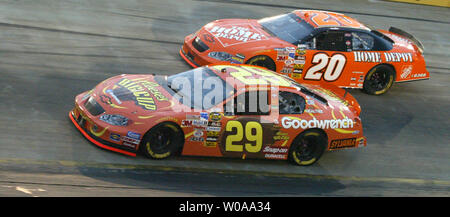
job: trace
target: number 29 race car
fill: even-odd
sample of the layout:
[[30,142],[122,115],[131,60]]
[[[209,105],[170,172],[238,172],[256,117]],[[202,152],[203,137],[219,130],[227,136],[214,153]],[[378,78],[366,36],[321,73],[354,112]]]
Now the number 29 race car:
[[349,93],[334,86],[325,87],[307,84],[301,85],[290,78],[270,71],[258,66],[240,65],[213,65],[195,69],[169,76],[145,75],[120,75],[105,80],[89,91],[79,94],[75,99],[75,108],[69,112],[69,117],[78,130],[90,141],[100,147],[134,157],[140,151],[148,157],[158,159],[166,158],[174,154],[239,158],[252,158],[290,160],[299,165],[311,165],[319,159],[324,151],[367,146],[359,116],[361,110],[359,104]]
[[301,83],[329,83],[340,87],[363,89],[367,94],[379,95],[384,93],[391,87],[394,82],[402,82],[429,79],[429,73],[426,69],[423,53],[423,45],[411,35],[397,28],[391,27],[389,31],[373,29],[343,14],[325,11],[309,10],[296,10],[289,13],[257,20],[251,19],[229,19],[217,20],[207,24],[195,33],[186,36],[180,54],[191,66],[195,67],[212,64],[241,63],[261,66],[276,72],[284,74]]

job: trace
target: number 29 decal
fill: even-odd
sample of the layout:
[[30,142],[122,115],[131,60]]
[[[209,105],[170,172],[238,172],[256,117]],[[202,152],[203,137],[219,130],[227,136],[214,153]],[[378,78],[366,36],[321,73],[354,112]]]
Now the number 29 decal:
[[[238,121],[229,121],[226,126],[226,131],[229,132],[233,131],[233,129],[236,129],[236,134],[229,135],[226,137],[225,148],[226,152],[243,152],[245,148],[245,152],[255,153],[260,151],[262,147],[263,141],[263,131],[262,127],[260,123],[254,121],[250,121],[246,123],[244,128],[242,123]],[[235,142],[238,144],[233,144]],[[243,142],[246,140],[247,142]]]
[[325,53],[318,53],[313,56],[312,61],[313,66],[308,69],[305,74],[303,79],[308,80],[321,80],[322,78],[326,81],[331,82],[335,81],[339,78],[342,73],[346,63],[346,57],[342,54],[338,53],[334,54],[330,57]]

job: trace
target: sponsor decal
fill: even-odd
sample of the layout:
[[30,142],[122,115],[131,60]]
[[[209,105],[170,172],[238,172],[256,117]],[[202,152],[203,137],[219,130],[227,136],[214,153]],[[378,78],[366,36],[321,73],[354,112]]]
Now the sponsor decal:
[[111,133],[110,135],[110,139],[113,141],[120,142],[121,137],[120,134]]
[[273,137],[273,138],[275,141],[284,140],[288,140],[291,138],[287,135],[289,134],[285,132],[282,132],[278,131]]
[[411,73],[412,72],[413,66],[411,65],[406,65],[408,66],[403,66],[402,68],[402,72],[400,77],[403,79],[407,78]]
[[385,57],[385,61],[388,62],[413,62],[412,54],[410,53],[384,53]]
[[206,128],[207,131],[220,132],[221,131],[221,127],[210,127],[210,126]]
[[207,137],[217,137],[221,134],[220,133],[219,131],[207,131]]
[[204,144],[204,146],[209,147],[217,147],[217,142],[206,141]]
[[122,78],[116,85],[120,87],[109,92],[109,94],[116,96],[117,100],[122,101],[126,101],[131,100],[135,102],[139,106],[146,110],[150,110],[154,111],[157,110],[156,106],[155,99],[159,101],[168,101],[167,97],[166,97],[156,88],[159,84],[152,82],[143,80],[135,81],[130,80],[126,78]]
[[217,112],[213,112],[209,114],[209,119],[212,121],[220,121],[222,118],[222,114]]
[[330,129],[335,129],[339,128],[342,129],[349,128],[353,128],[354,123],[352,119],[347,118],[343,119],[323,120],[318,120],[315,118],[311,119],[313,120],[308,120],[296,118],[287,117],[283,117],[281,121],[282,123],[283,128],[287,129],[291,128],[296,129],[300,128],[303,129],[313,128]]
[[417,74],[413,74],[412,77],[412,78],[416,78],[425,77],[426,75],[426,73],[421,73]]
[[203,127],[207,127],[208,125],[208,121],[206,120],[192,120],[192,125],[194,126]]
[[218,137],[208,137],[207,136],[206,141],[218,141]]
[[269,153],[273,154],[284,153],[284,154],[288,153],[288,148],[280,147],[275,147],[265,146],[263,150],[263,153]]
[[136,149],[136,144],[131,143],[127,142],[126,142],[121,143],[125,146],[135,149]]
[[305,112],[310,113],[323,113],[323,110],[319,109],[305,109]]
[[291,67],[287,66],[286,65],[283,69],[282,67],[281,73],[286,73],[287,74],[292,73],[293,69],[292,65]]
[[200,113],[200,119],[208,120],[208,113],[204,112]]
[[382,62],[381,55],[381,53],[377,52],[365,52],[355,51],[354,53],[353,51],[354,57],[354,61],[357,62]]
[[181,123],[181,127],[189,127],[193,126],[200,127],[204,127],[208,126],[208,121],[206,120],[201,120],[196,119],[192,120],[182,120]]
[[140,140],[128,137],[129,136],[123,136],[122,139],[123,142],[125,143],[125,142],[133,144],[139,144],[140,142]]
[[221,122],[217,122],[209,121],[208,124],[208,126],[215,127],[221,127]]
[[202,137],[192,137],[191,136],[190,141],[197,142],[204,142],[204,138]]
[[127,134],[128,137],[135,139],[140,139],[141,138],[141,134],[130,131],[128,131]]
[[202,129],[196,129],[198,128],[194,129],[194,135],[193,133],[194,137],[202,137],[204,134]]
[[282,154],[266,154],[263,156],[267,159],[286,159],[286,156],[288,155]]
[[237,64],[243,64],[244,60],[243,58],[240,58],[236,56],[232,56],[234,57],[231,57],[230,63]]
[[208,34],[203,34],[203,39],[208,42],[213,43],[215,43],[214,37],[212,35]]
[[351,139],[347,139],[333,140],[330,144],[330,149],[338,149],[347,148],[356,147],[356,138],[349,138]]
[[267,38],[264,34],[256,29],[252,25],[248,24],[249,25],[244,25],[238,26],[232,25],[214,26],[210,29],[208,31],[213,35],[221,42],[223,46],[228,46],[238,44],[244,42],[257,41],[262,40]]
[[373,62],[378,63],[383,61],[381,57],[384,57],[384,62],[413,62],[412,54],[410,53],[389,52],[385,52],[382,56],[380,52],[371,52],[355,51],[353,52],[354,56],[354,61],[357,62]]
[[192,125],[192,121],[194,120],[182,120],[181,123],[181,127],[191,127]]

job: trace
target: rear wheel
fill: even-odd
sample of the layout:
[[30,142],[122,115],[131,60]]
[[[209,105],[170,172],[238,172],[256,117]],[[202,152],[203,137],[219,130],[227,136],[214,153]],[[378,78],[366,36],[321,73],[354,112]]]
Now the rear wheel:
[[386,93],[391,87],[393,85],[395,72],[394,71],[390,66],[384,65],[380,65],[375,67],[368,72],[364,81],[363,87],[363,91],[369,94],[374,95],[380,95]]
[[274,71],[276,70],[276,65],[274,61],[269,57],[268,56],[260,55],[262,56],[257,56],[253,57],[246,62],[246,64],[260,66],[268,69]]
[[296,137],[291,145],[289,152],[289,159],[294,163],[301,166],[308,166],[313,164],[318,161],[324,152],[327,146],[327,139],[323,132],[313,129],[304,132],[300,134],[300,135]]
[[141,144],[140,149],[147,157],[155,159],[163,159],[178,153],[182,146],[184,142],[184,136],[182,130],[174,124],[165,122],[166,123],[161,123],[155,126],[149,131],[145,134]]

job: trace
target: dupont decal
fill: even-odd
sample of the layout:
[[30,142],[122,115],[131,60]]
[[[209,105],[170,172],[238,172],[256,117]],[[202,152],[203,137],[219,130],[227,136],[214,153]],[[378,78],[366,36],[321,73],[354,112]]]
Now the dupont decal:
[[224,46],[229,46],[237,44],[242,43],[253,41],[257,41],[269,38],[263,33],[255,28],[249,24],[245,24],[239,26],[235,25],[231,25],[215,26],[208,30],[211,34],[215,36],[222,44]]
[[354,122],[353,124],[353,120],[347,118],[343,119],[323,120],[318,120],[315,118],[311,120],[299,119],[300,118],[290,117],[285,117],[281,120],[283,128],[287,129],[291,128],[296,129],[300,128],[303,129],[313,128],[330,129],[334,129],[341,128],[339,129],[353,128]]

